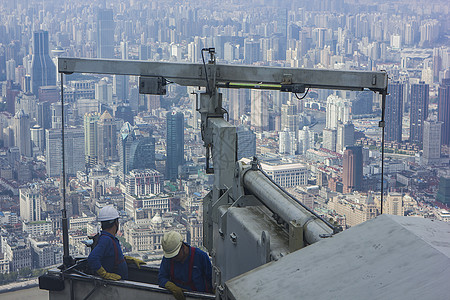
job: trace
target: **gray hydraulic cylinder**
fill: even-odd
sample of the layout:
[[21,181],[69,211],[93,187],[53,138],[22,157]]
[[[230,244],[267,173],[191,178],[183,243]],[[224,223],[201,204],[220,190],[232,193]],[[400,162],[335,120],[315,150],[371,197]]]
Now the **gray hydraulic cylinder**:
[[244,186],[274,213],[281,217],[285,222],[296,221],[304,226],[304,237],[306,242],[310,244],[314,243],[320,240],[325,236],[329,236],[333,233],[333,229],[324,222],[298,203],[276,185],[259,170],[252,170],[250,169],[245,172],[243,179]]

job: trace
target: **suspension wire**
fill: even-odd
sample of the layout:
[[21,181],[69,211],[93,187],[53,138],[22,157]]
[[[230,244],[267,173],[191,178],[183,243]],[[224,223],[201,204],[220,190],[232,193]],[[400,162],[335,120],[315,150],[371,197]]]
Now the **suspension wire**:
[[62,145],[61,149],[62,155],[61,154],[62,160],[62,195],[63,199],[62,218],[63,243],[63,264],[66,268],[72,264],[69,252],[68,227],[68,223],[66,205],[66,183],[65,160],[65,127],[64,108],[64,104],[63,81],[63,73],[61,73],[61,133]]

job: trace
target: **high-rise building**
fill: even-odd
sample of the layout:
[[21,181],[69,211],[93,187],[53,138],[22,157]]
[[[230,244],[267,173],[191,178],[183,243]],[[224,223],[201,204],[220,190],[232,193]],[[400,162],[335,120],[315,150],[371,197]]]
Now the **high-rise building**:
[[101,116],[95,112],[93,113],[86,113],[84,116],[84,121],[85,155],[85,162],[88,166],[92,166],[98,163],[98,132],[97,127],[98,129],[98,122]]
[[281,106],[281,130],[288,129],[288,131],[297,133],[297,132],[299,128],[298,122],[297,105],[293,104],[290,100],[288,103]]
[[424,164],[428,164],[439,163],[440,159],[441,149],[441,134],[442,122],[438,122],[429,120],[424,121],[423,138],[423,158]]
[[118,156],[117,151],[117,139],[116,124],[113,118],[107,110],[100,116],[97,126],[98,148],[98,158],[99,162],[104,163],[108,161],[112,161],[117,160]]
[[38,153],[43,154],[43,153],[45,146],[44,129],[37,124],[31,128],[31,134],[32,148],[33,155],[35,155],[35,150],[37,154]]
[[423,123],[428,116],[429,90],[429,85],[424,83],[425,82],[421,82],[417,84],[411,84],[411,91],[410,98],[411,102],[410,115],[410,142],[415,143],[422,144],[423,140]]
[[298,131],[299,136],[298,141],[299,141],[298,150],[298,154],[302,155],[306,154],[306,151],[314,147],[314,133],[310,130],[308,126],[304,126],[303,129]]
[[166,141],[166,178],[172,181],[178,179],[178,167],[184,163],[184,116],[182,112],[177,112],[174,111],[166,113],[166,117],[167,130]]
[[99,10],[97,18],[97,58],[114,58],[114,34],[115,26],[113,18],[113,9],[103,9]]
[[21,155],[28,157],[32,157],[31,137],[30,124],[30,120],[29,115],[25,114],[23,110],[19,110],[16,114],[14,118],[14,136],[15,144],[20,150]]
[[339,123],[337,128],[336,147],[336,152],[343,153],[345,148],[348,146],[353,146],[354,144],[354,127],[353,123],[349,122],[344,124],[340,123]]
[[228,97],[229,101],[229,105],[230,121],[235,121],[235,124],[239,121],[241,116],[245,114],[245,110],[246,100],[249,96],[249,91],[244,89],[228,89],[227,92]]
[[392,141],[400,143],[402,142],[402,128],[403,106],[403,94],[404,86],[401,82],[389,82],[388,89],[388,96],[386,97],[385,116],[385,137],[387,141]]
[[[62,127],[62,117],[61,119],[62,111],[61,102],[56,102],[58,103],[53,103],[50,105],[51,113],[51,128],[56,129],[61,129]],[[66,125],[68,120],[69,105],[70,104],[66,103],[64,105],[64,121]]]
[[[76,175],[77,171],[85,171],[85,163],[84,132],[83,128],[70,127],[65,129],[65,149],[64,153],[65,161],[65,170],[67,175]],[[61,129],[47,129],[46,132],[46,152],[45,150],[47,176],[52,177],[57,177],[62,175],[62,150]]]
[[41,204],[40,206],[41,201],[40,196],[39,189],[35,188],[25,188],[23,189],[19,189],[20,199],[20,215],[21,219],[25,222],[33,222],[41,220]]
[[404,216],[403,196],[399,193],[389,193],[386,198],[386,201],[384,205],[386,214]]
[[248,64],[252,64],[260,60],[260,45],[259,41],[256,41],[248,38],[244,40],[244,63]]
[[256,155],[256,134],[249,128],[245,126],[241,125],[236,128],[237,129],[238,149],[237,148],[238,156],[238,160],[244,157],[250,157],[250,158]]
[[269,104],[268,105],[269,99],[269,92],[260,90],[251,90],[251,125],[254,126],[257,131],[265,131],[269,129],[269,112],[268,108]]
[[351,193],[352,191],[356,191],[361,190],[362,185],[363,171],[363,167],[362,146],[352,146],[347,148],[344,152],[343,159],[343,193]]
[[279,153],[284,154],[295,155],[295,154],[297,150],[297,145],[298,143],[294,132],[290,132],[286,127],[283,131],[279,132]]
[[439,187],[436,197],[436,200],[447,205],[450,205],[450,174],[440,176]]
[[32,87],[31,92],[37,96],[38,96],[39,87],[44,86],[55,86],[57,74],[56,73],[56,67],[49,55],[49,46],[48,31],[38,31],[33,33],[33,51],[31,67],[31,73]]
[[326,128],[323,131],[323,148],[336,152],[337,131],[336,129],[332,129]]
[[450,146],[450,78],[445,78],[447,79],[443,79],[439,87],[439,91],[438,114],[438,121],[443,122],[442,128],[441,141],[443,145]]
[[120,172],[121,180],[125,181],[126,177],[130,171],[137,169],[141,170],[146,169],[155,169],[155,139],[150,136],[143,136],[137,128],[138,127],[132,127],[130,123],[125,122],[121,128],[118,141],[119,145]]
[[350,101],[344,99],[338,96],[334,95],[330,95],[327,99],[326,114],[326,128],[333,129],[337,128],[338,122],[347,123],[350,119],[350,114],[351,106]]
[[163,175],[159,172],[155,170],[151,169],[146,169],[142,170],[132,170],[129,175],[126,175],[125,184],[127,194],[139,196],[144,195],[156,195],[160,194],[161,190],[161,186],[163,182]]

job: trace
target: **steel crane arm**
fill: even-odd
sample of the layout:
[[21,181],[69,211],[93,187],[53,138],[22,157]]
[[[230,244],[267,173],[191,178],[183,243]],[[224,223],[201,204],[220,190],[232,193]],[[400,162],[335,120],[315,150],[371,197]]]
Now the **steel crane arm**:
[[[264,88],[264,85],[272,85],[271,89],[282,89],[282,85],[299,85],[305,87],[314,88],[348,90],[357,90],[368,89],[379,92],[386,91],[388,78],[386,72],[380,71],[369,72],[365,71],[349,71],[314,69],[271,67],[211,64],[206,64],[206,68],[211,81],[214,68],[216,87],[253,88]],[[58,63],[58,72],[63,73],[90,73],[157,77],[161,76],[181,85],[188,86],[206,86],[205,67],[201,64],[164,62],[136,61],[76,58],[59,58]],[[254,85],[238,86],[239,83]]]

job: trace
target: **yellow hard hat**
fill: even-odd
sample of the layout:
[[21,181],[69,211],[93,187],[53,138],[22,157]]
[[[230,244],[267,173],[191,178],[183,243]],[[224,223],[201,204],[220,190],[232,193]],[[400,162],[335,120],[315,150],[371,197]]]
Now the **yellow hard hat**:
[[178,254],[183,242],[183,238],[180,233],[179,233],[175,231],[172,231],[165,233],[163,237],[162,244],[163,249],[165,258],[172,258],[176,256]]

